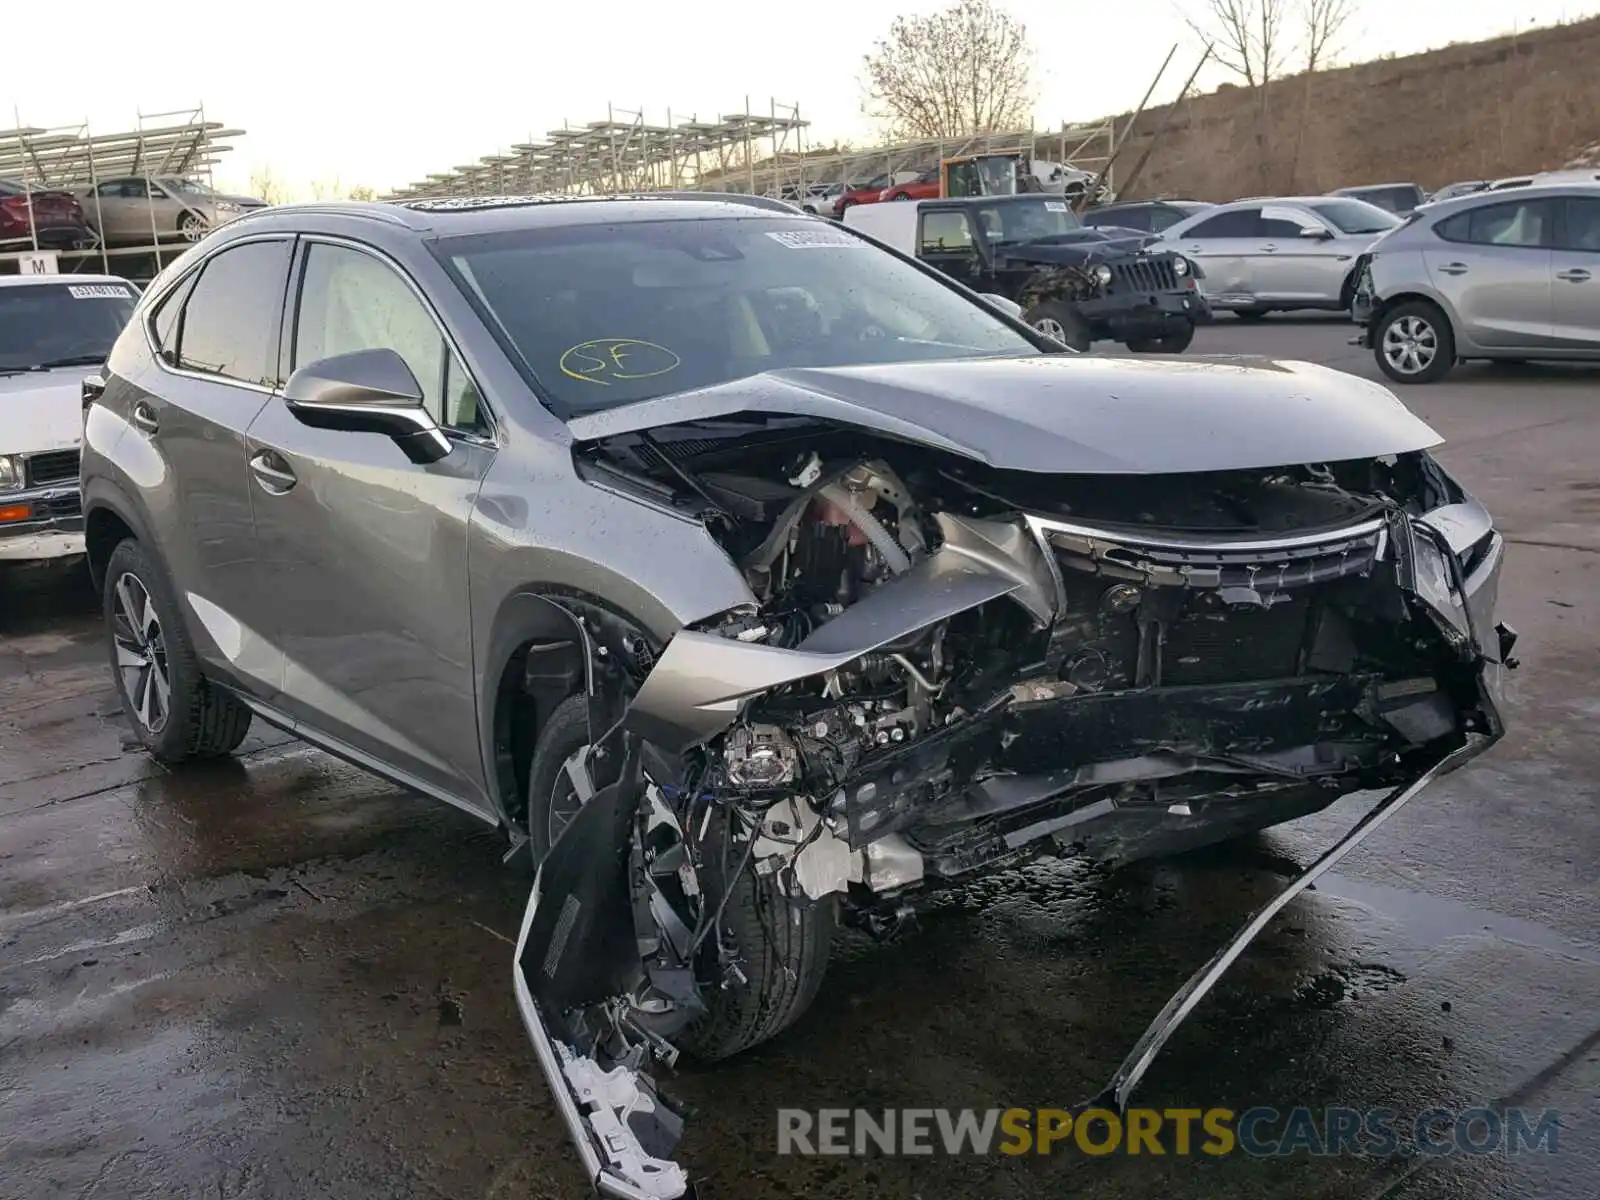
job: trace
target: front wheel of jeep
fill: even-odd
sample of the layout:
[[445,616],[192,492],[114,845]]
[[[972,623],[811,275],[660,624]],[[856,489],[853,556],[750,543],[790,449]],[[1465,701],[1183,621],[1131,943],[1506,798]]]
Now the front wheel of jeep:
[[1059,301],[1046,301],[1035,305],[1026,311],[1022,319],[1037,331],[1070,348],[1081,352],[1090,350],[1092,339],[1089,325],[1078,311],[1070,305]]
[[242,743],[250,727],[252,713],[233,696],[213,686],[203,675],[175,600],[153,555],[136,540],[128,537],[113,549],[105,570],[103,602],[110,662],[124,712],[135,736],[156,760],[172,766],[190,759],[228,755]]

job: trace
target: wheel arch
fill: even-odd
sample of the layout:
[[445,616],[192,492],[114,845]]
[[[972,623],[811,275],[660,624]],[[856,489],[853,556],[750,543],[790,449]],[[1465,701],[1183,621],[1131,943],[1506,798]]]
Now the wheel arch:
[[548,717],[567,697],[584,692],[589,696],[591,736],[597,738],[615,725],[626,705],[626,678],[630,672],[647,671],[662,647],[648,632],[648,625],[585,593],[542,589],[529,585],[506,597],[492,621],[479,680],[479,712],[489,717],[479,722],[481,749],[492,801],[508,828],[525,831],[528,771],[535,744]]
[[91,478],[83,484],[82,503],[85,519],[85,537],[88,565],[93,584],[97,592],[104,588],[105,567],[117,544],[130,536],[151,547],[159,560],[149,533],[151,525],[141,504],[117,484],[105,478]]

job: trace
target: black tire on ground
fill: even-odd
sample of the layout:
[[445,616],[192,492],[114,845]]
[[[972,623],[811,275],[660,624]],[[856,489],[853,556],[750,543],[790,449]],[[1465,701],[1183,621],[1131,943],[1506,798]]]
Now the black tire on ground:
[[1128,349],[1136,353],[1179,354],[1188,349],[1194,339],[1195,329],[1193,322],[1186,322],[1158,338],[1134,339],[1126,343]]
[[1268,314],[1270,310],[1262,307],[1252,307],[1233,310],[1235,317],[1242,321],[1258,321],[1264,319]]
[[[800,1018],[813,1002],[823,982],[837,921],[835,901],[830,896],[809,905],[795,904],[783,894],[770,876],[760,876],[748,869],[737,878],[720,922],[738,953],[748,983],[710,991],[706,998],[708,1012],[675,1039],[686,1052],[706,1063],[728,1058],[778,1035]],[[704,880],[707,903],[716,904],[724,891],[719,880]],[[713,965],[717,958],[713,935],[702,948],[703,961]]]
[[[1372,341],[1376,363],[1386,376],[1397,383],[1420,384],[1435,382],[1443,378],[1455,365],[1455,349],[1452,329],[1445,314],[1433,303],[1420,299],[1403,302],[1386,312],[1374,327]],[[1385,343],[1392,331],[1403,337],[1408,331],[1419,345],[1431,349],[1431,355],[1419,369],[1406,370],[1401,363],[1391,361],[1391,352]]]
[[1072,305],[1059,301],[1044,301],[1028,309],[1023,316],[1024,322],[1042,332],[1041,323],[1053,322],[1062,332],[1062,340],[1073,350],[1088,351],[1093,343],[1089,325]]
[[589,743],[588,699],[581,693],[566,699],[552,712],[539,733],[530,764],[528,787],[528,831],[534,866],[542,862],[555,838],[579,802],[564,769],[566,761]]
[[[684,1050],[704,1061],[724,1059],[774,1036],[798,1019],[814,1000],[824,976],[836,921],[836,906],[830,898],[808,906],[793,904],[769,879],[747,869],[735,882],[720,923],[738,951],[748,984],[708,991],[708,1012],[675,1039]],[[578,694],[558,705],[540,732],[529,771],[528,830],[535,865],[542,862],[562,824],[560,814],[571,812],[577,801],[563,769],[567,760],[589,742],[587,697]],[[719,879],[702,879],[706,903],[716,905],[726,890]],[[716,940],[709,936],[699,953],[707,968],[716,969]],[[709,835],[718,846],[719,828],[714,821]]]
[[[102,599],[109,658],[124,712],[136,737],[152,756],[166,765],[230,754],[242,743],[251,725],[252,712],[232,695],[216,687],[203,676],[179,608],[167,582],[166,575],[153,553],[132,537],[119,542],[107,562]],[[148,648],[147,659],[164,674],[168,691],[163,714],[155,672],[128,665],[138,656],[128,651],[141,637]],[[131,623],[118,614],[136,608],[136,620]],[[147,698],[154,687],[155,705]]]

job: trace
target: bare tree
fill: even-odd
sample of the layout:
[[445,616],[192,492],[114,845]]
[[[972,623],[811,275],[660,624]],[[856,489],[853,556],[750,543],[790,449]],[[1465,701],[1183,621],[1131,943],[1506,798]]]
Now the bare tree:
[[1196,34],[1213,46],[1213,56],[1221,66],[1238,76],[1252,92],[1261,90],[1281,73],[1286,49],[1283,38],[1283,27],[1291,0],[1201,0],[1199,17],[1185,15],[1185,21]]
[[355,185],[348,190],[346,198],[358,201],[373,201],[377,199],[377,190],[369,185]]
[[1326,67],[1338,52],[1345,27],[1353,15],[1355,6],[1354,0],[1304,0],[1301,15],[1305,71],[1313,72]]
[[325,178],[314,181],[311,186],[313,200],[320,201],[341,199],[344,195],[338,174],[330,178]]
[[263,165],[251,173],[250,184],[252,194],[270,205],[285,204],[290,198],[287,187],[276,175],[270,165]]
[[951,7],[928,16],[898,17],[864,60],[866,75],[862,85],[868,100],[863,110],[888,122],[896,137],[955,138],[1031,125],[1033,96],[1031,84],[1032,55],[1024,25],[986,0],[958,0]]

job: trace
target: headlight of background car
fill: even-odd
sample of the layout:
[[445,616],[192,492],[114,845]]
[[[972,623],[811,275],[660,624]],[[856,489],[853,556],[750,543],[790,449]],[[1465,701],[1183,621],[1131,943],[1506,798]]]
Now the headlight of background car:
[[1094,278],[1102,285],[1107,285],[1112,281],[1113,273],[1109,266],[1103,264],[1098,266],[1094,270]]
[[1177,256],[1173,261],[1172,265],[1174,274],[1179,278],[1185,278],[1189,273],[1189,265],[1187,260],[1181,256]]
[[23,488],[24,478],[23,461],[20,455],[0,455],[0,492],[15,491]]

